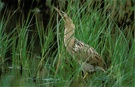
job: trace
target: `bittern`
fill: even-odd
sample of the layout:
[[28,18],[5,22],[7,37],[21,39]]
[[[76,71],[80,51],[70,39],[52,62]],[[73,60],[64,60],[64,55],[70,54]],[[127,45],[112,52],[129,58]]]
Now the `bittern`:
[[56,8],[54,9],[57,11],[64,21],[65,25],[64,36],[64,44],[66,48],[66,49],[71,56],[76,59],[77,59],[78,63],[81,65],[81,69],[82,69],[84,75],[83,78],[84,80],[85,78],[88,74],[89,73],[90,73],[100,70],[98,71],[102,71],[105,72],[106,68],[106,64],[104,60],[102,58],[96,51],[94,48],[88,45],[81,41],[80,41],[74,37],[75,31],[75,24],[74,26],[73,22],[69,16],[68,18],[68,15],[64,12]]

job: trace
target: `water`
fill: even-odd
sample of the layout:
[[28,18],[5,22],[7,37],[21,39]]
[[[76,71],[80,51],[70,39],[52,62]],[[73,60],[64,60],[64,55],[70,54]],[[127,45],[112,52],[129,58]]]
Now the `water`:
[[22,73],[22,75],[20,74],[20,70],[18,69],[9,69],[6,73],[2,74],[0,80],[0,87],[43,87],[41,86],[46,87],[51,87],[56,83],[58,83],[56,82],[60,79],[47,78],[47,76],[45,79],[45,75],[43,78],[42,75],[37,77],[38,78],[34,78],[34,75],[35,71],[33,72],[33,76],[28,75],[28,71],[27,70]]

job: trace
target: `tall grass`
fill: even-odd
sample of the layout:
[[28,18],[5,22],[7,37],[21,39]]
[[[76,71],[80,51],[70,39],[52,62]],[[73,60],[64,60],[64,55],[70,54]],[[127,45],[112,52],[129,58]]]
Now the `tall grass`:
[[[135,47],[134,45],[135,41],[129,29],[127,38],[122,28],[118,27],[118,25],[110,15],[112,13],[105,14],[108,7],[103,9],[99,9],[100,5],[94,8],[87,3],[83,5],[78,4],[78,2],[72,3],[69,0],[69,4],[66,11],[73,21],[76,27],[75,30],[75,37],[80,40],[96,49],[106,62],[108,66],[107,73],[97,72],[88,77],[85,82],[82,80],[81,73],[81,67],[67,52],[64,46],[63,40],[64,36],[63,34],[64,30],[64,21],[60,17],[54,9],[53,14],[45,30],[45,28],[43,24],[43,20],[41,19],[41,15],[37,13],[32,13],[30,12],[26,20],[22,20],[20,23],[16,24],[16,26],[11,33],[7,34],[6,31],[8,23],[13,14],[9,14],[6,19],[3,15],[0,21],[0,67],[2,72],[10,66],[12,72],[13,78],[2,75],[1,79],[1,86],[6,86],[11,84],[14,86],[24,85],[33,79],[30,77],[35,77],[36,82],[29,83],[29,85],[46,86],[50,87],[51,86],[62,87],[73,86],[71,87],[78,86],[90,86],[94,87],[107,85],[108,87],[127,86],[131,86],[135,85],[134,65],[135,59],[134,61],[135,51],[134,53]],[[11,65],[6,65],[5,61],[10,59],[6,57],[6,54],[9,50],[11,54],[10,60],[12,60]],[[5,77],[15,81],[19,80],[18,84],[3,78]],[[32,19],[35,19],[35,23],[31,24]],[[36,44],[36,40],[39,40],[38,45]],[[57,47],[54,51],[53,49],[55,45]],[[53,17],[56,19],[56,25],[55,23]],[[19,68],[19,72],[15,70]],[[58,40],[54,41],[55,37]],[[35,28],[35,32],[33,29],[30,28]],[[20,85],[19,82],[23,82]],[[8,76],[9,74],[11,72],[8,72]],[[20,73],[18,74],[16,76],[16,73]],[[31,17],[30,15],[34,15]],[[40,48],[40,50],[37,49]],[[93,2],[88,2],[91,3]],[[21,75],[20,72],[21,70]]]
[[[76,26],[76,32],[75,37],[84,42],[95,48],[103,57],[106,62],[108,66],[107,74],[105,75],[101,72],[97,72],[93,77],[88,79],[88,84],[91,86],[99,86],[103,85],[101,81],[105,81],[105,85],[112,86],[131,86],[135,85],[133,83],[134,80],[133,75],[134,75],[133,62],[134,61],[133,56],[134,53],[130,53],[131,50],[134,49],[133,42],[134,42],[133,38],[131,34],[132,31],[129,30],[129,37],[127,37],[123,31],[123,28],[118,27],[117,23],[112,18],[110,15],[111,13],[107,15],[104,13],[102,12],[106,12],[107,8],[101,9],[101,10],[97,8],[93,9],[91,8],[89,9],[85,12],[87,5],[85,4],[86,5],[78,8],[76,5],[69,5],[67,9],[68,9],[67,13],[68,13],[73,20],[73,21]],[[65,61],[63,60],[62,59],[70,57],[69,55],[65,57],[66,56],[61,57],[62,56],[60,52],[59,55],[60,55],[61,59],[61,65],[63,66],[59,67],[64,69],[60,72],[63,72],[60,74],[63,74],[66,67],[67,68],[68,66],[64,64],[66,63],[62,64]],[[80,71],[78,66],[75,66],[74,69],[74,73],[70,73],[69,76],[73,74],[76,75]],[[133,44],[131,48],[129,47],[131,44],[129,44],[129,42]],[[72,66],[75,62],[77,61],[72,61]],[[69,71],[72,70],[69,66]],[[71,79],[66,82],[69,83]],[[57,25],[59,25],[59,22],[57,22]],[[61,48],[61,52],[62,50],[64,48]],[[62,25],[64,24],[62,23],[60,24]],[[63,29],[63,25],[62,28],[59,29]],[[65,78],[67,77],[63,75]],[[130,58],[129,56],[130,54]]]
[[5,12],[1,17],[0,26],[0,68],[1,70],[0,71],[5,72],[5,71],[7,67],[6,65],[8,65],[4,62],[8,62],[6,61],[11,59],[7,56],[6,55],[6,54],[9,50],[10,46],[11,48],[12,42],[12,41],[14,37],[11,36],[14,31],[13,31],[9,34],[5,33],[6,31],[7,25],[9,21],[13,15],[11,15],[5,16]]

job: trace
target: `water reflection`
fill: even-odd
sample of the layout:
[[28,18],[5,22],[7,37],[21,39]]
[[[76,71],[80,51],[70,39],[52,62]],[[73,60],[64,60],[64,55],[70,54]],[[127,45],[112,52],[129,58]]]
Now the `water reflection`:
[[14,69],[15,70],[11,69],[9,70],[8,71],[8,72],[2,75],[0,79],[0,87],[37,87],[38,86],[43,87],[41,86],[46,87],[53,87],[54,83],[55,83],[60,79],[55,79],[55,80],[52,78],[46,78],[42,77],[44,78],[39,77],[35,78],[28,76],[27,70],[25,73],[24,71],[22,75],[20,74],[20,70]]
[[25,86],[31,87],[29,86],[36,87],[34,82],[33,81],[26,78],[25,75],[20,75],[20,71],[18,70],[9,70],[9,71],[1,76],[0,82],[0,86],[3,87],[19,87],[24,86],[27,87]]

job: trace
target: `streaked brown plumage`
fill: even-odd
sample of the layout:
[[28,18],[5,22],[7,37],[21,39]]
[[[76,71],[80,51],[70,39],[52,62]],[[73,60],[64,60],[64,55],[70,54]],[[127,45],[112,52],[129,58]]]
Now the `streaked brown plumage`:
[[99,54],[90,46],[80,41],[74,37],[75,29],[75,24],[74,26],[73,22],[70,17],[66,16],[68,15],[62,11],[58,10],[60,9],[55,8],[61,16],[63,18],[65,25],[64,38],[64,42],[66,49],[72,57],[73,56],[76,60],[77,58],[78,63],[81,64],[82,67],[81,68],[84,74],[85,74],[84,78],[85,78],[87,74],[92,72],[100,70],[105,72],[106,68],[106,64]]

